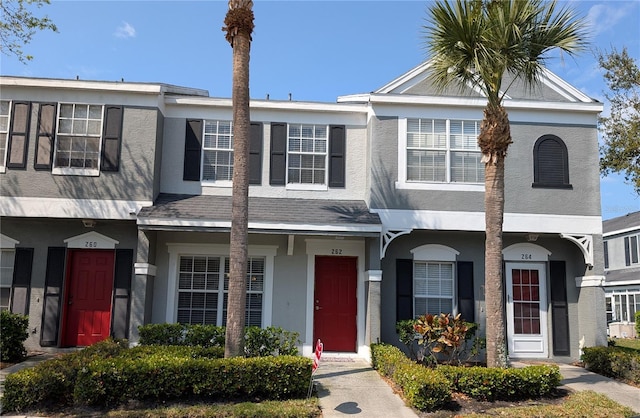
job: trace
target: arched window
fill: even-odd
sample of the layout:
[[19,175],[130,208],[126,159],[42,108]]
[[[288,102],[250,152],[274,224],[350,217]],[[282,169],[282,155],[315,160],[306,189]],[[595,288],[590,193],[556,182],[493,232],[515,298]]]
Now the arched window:
[[548,188],[565,188],[569,189],[573,187],[569,182],[569,173],[567,148],[564,142],[558,137],[554,135],[544,135],[537,140],[534,146],[533,152],[534,164],[534,181],[531,187]]

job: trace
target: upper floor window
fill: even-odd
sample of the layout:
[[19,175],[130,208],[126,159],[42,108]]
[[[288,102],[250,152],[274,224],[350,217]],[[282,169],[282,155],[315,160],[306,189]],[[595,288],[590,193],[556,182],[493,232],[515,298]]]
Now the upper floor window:
[[639,257],[640,259],[638,241],[639,236],[637,234],[632,236],[624,237],[625,259],[625,265],[630,266],[639,263]]
[[9,128],[10,114],[11,102],[6,100],[1,100],[0,103],[0,172],[4,172],[6,165],[6,158],[8,138]]
[[55,174],[72,174],[99,175],[100,150],[101,146],[103,115],[103,105],[74,104],[62,103],[59,105],[53,169]]
[[534,168],[534,178],[533,187],[544,188],[565,188],[569,189],[573,187],[569,182],[568,152],[565,143],[558,137],[554,135],[544,135],[537,140],[534,146],[533,152]]
[[204,131],[202,173],[202,181],[209,181],[222,182],[232,180],[234,155],[233,150],[233,130],[231,121],[226,121],[206,120],[204,126]]
[[472,190],[481,190],[484,182],[484,165],[481,161],[482,155],[477,143],[477,139],[480,128],[480,122],[475,120],[428,119],[409,118],[399,123],[399,145],[404,151],[399,153],[399,167],[405,167],[399,171],[398,188],[424,188]]
[[328,129],[326,125],[318,125],[288,124],[288,169],[287,184],[304,184],[325,185],[327,170]]

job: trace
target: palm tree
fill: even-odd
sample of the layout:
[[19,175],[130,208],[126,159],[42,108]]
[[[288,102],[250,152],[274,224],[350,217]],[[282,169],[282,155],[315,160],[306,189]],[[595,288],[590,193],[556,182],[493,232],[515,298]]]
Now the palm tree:
[[224,21],[227,40],[233,48],[233,83],[232,92],[234,156],[232,198],[232,218],[230,242],[230,269],[228,293],[225,350],[225,357],[234,357],[243,355],[246,299],[246,284],[248,253],[248,188],[249,180],[248,171],[250,126],[249,91],[249,67],[251,36],[254,26],[253,2],[249,0],[229,0],[229,8]]
[[586,48],[587,42],[586,23],[568,7],[556,8],[556,0],[477,0],[461,1],[437,0],[428,10],[427,23],[424,27],[428,52],[431,57],[430,80],[440,89],[456,84],[461,91],[469,85],[479,89],[487,99],[478,141],[485,167],[485,214],[486,230],[485,253],[485,284],[487,363],[491,367],[507,367],[506,330],[502,270],[502,231],[504,208],[504,163],[509,145],[512,141],[508,116],[502,101],[513,80],[521,80],[530,87],[535,86],[542,72],[546,54],[556,47],[572,56]]

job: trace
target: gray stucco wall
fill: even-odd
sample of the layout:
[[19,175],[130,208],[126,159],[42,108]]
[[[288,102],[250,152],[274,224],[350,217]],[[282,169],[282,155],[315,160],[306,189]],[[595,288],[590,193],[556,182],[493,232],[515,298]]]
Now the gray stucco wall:
[[[534,213],[560,215],[579,215],[600,216],[600,204],[597,133],[595,127],[512,123],[511,131],[513,140],[506,159],[505,174],[505,211],[515,213]],[[371,207],[385,209],[416,209],[440,211],[484,211],[484,191],[414,190],[398,189],[394,186],[398,178],[398,152],[404,152],[398,149],[398,119],[394,117],[379,117],[371,119],[372,131],[372,176]],[[533,188],[533,148],[537,139],[546,134],[556,135],[564,141],[568,149],[569,169],[569,179],[573,189]]]
[[[411,249],[427,244],[438,244],[447,246],[459,251],[457,261],[472,261],[474,270],[475,322],[480,323],[480,331],[483,335],[485,331],[484,294],[484,233],[421,231],[415,231],[410,234],[401,236],[392,241],[382,262],[383,275],[382,282],[382,312],[381,337],[382,341],[401,346],[395,330],[396,316],[396,259],[412,259]],[[567,296],[571,354],[570,357],[575,359],[579,358],[578,345],[586,322],[580,319],[581,306],[579,306],[580,294],[585,291],[576,287],[575,277],[583,276],[587,270],[582,254],[576,245],[555,235],[549,234],[540,236],[535,243],[551,252],[549,260],[566,260],[566,282]],[[513,244],[525,242],[524,234],[504,234],[504,248]],[[553,351],[551,328],[550,286],[547,286],[549,345],[550,356]],[[599,332],[594,329],[593,334]]]
[[7,169],[5,174],[0,174],[0,195],[16,197],[91,199],[126,200],[153,200],[154,192],[158,187],[154,185],[154,173],[158,170],[155,152],[160,139],[157,135],[161,114],[157,108],[124,107],[120,165],[119,172],[101,172],[98,177],[82,176],[54,175],[49,171],[36,171],[34,168],[39,102],[32,102],[27,162],[26,169]]
[[66,247],[64,240],[76,236],[93,231],[119,241],[115,249],[136,249],[137,243],[137,229],[134,221],[98,221],[95,228],[84,228],[80,220],[32,219],[3,218],[1,227],[4,235],[19,241],[18,247],[34,248],[29,309],[29,337],[25,344],[27,348],[40,348],[39,344],[41,328],[42,311],[44,300],[44,286],[46,273],[48,247]]

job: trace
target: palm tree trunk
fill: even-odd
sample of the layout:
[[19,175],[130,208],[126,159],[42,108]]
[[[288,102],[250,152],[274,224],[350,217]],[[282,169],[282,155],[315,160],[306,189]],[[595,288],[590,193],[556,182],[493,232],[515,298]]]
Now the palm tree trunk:
[[251,36],[253,22],[252,1],[233,1],[229,0],[229,11],[225,20],[228,40],[233,48],[233,87],[232,95],[234,158],[232,196],[232,213],[230,243],[230,269],[228,293],[225,347],[225,357],[243,356],[244,351],[244,338],[246,299],[246,284],[248,253],[248,199],[249,171],[248,167],[250,126],[249,89],[249,67]]
[[508,146],[511,142],[510,127],[507,113],[502,106],[488,105],[485,111],[479,141],[485,163],[485,228],[486,232],[485,249],[485,293],[486,315],[487,366],[504,368],[508,366],[508,361],[506,341],[506,327],[502,262],[503,239],[502,234],[505,195],[504,191],[505,159]]

